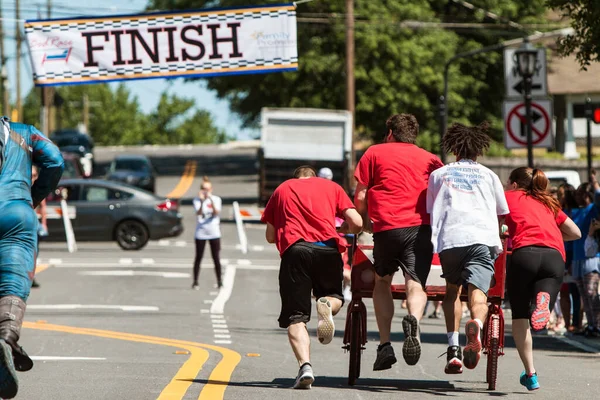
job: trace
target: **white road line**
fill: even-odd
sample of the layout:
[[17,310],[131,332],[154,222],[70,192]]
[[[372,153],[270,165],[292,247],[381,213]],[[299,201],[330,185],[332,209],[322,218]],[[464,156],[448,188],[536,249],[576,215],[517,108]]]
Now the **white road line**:
[[204,304],[212,304],[213,302],[213,300],[204,300]]
[[214,333],[219,334],[228,334],[231,332],[227,329],[213,329]]
[[231,339],[231,335],[221,334],[215,334],[214,337],[220,339]]
[[162,239],[164,240],[159,240],[158,243],[159,246],[169,246],[171,241],[167,240]]
[[214,296],[218,295],[219,292],[217,291],[213,291],[208,293],[210,294],[208,295]]
[[90,357],[71,357],[51,356],[31,356],[30,358],[35,361],[99,361],[106,360],[106,358]]
[[214,328],[216,333],[216,329],[225,329],[229,327],[225,324],[217,324],[213,323],[213,330]]
[[176,247],[186,247],[187,245],[188,244],[184,241],[176,241],[175,244]]
[[238,261],[237,259],[237,264],[241,266],[250,265],[253,263],[250,260],[246,259],[239,259]]
[[229,259],[221,259],[221,265],[229,265],[230,261]]
[[50,305],[46,304],[42,305],[32,305],[28,304],[27,307],[30,310],[66,310],[89,309],[102,309],[111,310],[134,311],[159,311],[159,308],[155,306],[140,306],[118,305],[92,305],[70,304],[60,304]]
[[[59,265],[51,263],[56,268],[98,269],[103,268],[134,268],[138,267],[149,268],[174,269],[191,269],[191,265],[189,262],[185,263],[175,263],[167,261],[155,261],[155,264],[149,264],[135,263],[131,265],[121,265],[116,262],[91,262],[84,260],[79,261],[72,261]],[[279,262],[274,260],[267,262],[263,262],[259,264],[252,265],[230,264],[238,269],[247,270],[263,270],[267,271],[274,270],[279,270]],[[201,268],[212,268],[214,264],[202,264]]]
[[230,344],[232,343],[231,340],[214,340],[214,343],[217,344]]
[[252,245],[254,246],[250,246],[250,250],[253,251],[261,252],[264,251],[265,247],[266,246],[260,245]]
[[130,258],[121,258],[120,260],[119,258],[119,263],[123,265],[129,265],[133,264],[133,260]]
[[223,314],[225,305],[231,296],[232,291],[234,284],[236,271],[236,267],[232,266],[227,266],[224,274],[223,281],[223,286],[220,290],[211,307],[211,314]]
[[56,265],[61,265],[62,263],[62,259],[50,258],[48,262],[49,264]]
[[595,355],[600,355],[600,350],[598,349],[575,340],[562,336],[553,336],[553,337],[566,343],[574,347],[578,348],[587,352],[597,354]]
[[112,271],[89,271],[79,272],[80,275],[95,276],[154,276],[166,278],[190,278],[190,273],[174,272],[146,271],[122,270],[114,270]]
[[151,265],[155,263],[154,259],[150,258],[142,258],[141,261],[142,264],[147,265]]
[[201,314],[207,314],[211,311],[209,309],[201,309]]

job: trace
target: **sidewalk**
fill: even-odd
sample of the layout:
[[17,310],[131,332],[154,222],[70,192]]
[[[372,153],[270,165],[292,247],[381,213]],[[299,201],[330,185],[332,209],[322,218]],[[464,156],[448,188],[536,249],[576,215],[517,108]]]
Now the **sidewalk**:
[[555,334],[557,335],[551,335],[555,338],[571,345],[587,352],[592,353],[600,354],[600,339],[588,338],[584,336],[580,335],[575,335],[571,333],[568,333],[564,335]]

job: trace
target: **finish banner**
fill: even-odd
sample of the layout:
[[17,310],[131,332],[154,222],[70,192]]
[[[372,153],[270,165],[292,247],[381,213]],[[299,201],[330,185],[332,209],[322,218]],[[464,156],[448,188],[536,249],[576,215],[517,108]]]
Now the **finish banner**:
[[297,70],[298,64],[295,8],[293,4],[274,6],[257,6],[235,9],[213,9],[137,15],[25,21],[25,30],[33,67],[33,78],[36,86],[53,86],[139,79],[187,77],[205,77],[225,75],[248,74]]

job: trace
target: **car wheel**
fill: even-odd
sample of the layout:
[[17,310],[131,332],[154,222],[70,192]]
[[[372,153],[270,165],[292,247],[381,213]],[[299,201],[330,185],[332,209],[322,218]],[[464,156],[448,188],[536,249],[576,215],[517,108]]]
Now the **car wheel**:
[[125,250],[139,250],[145,246],[149,239],[149,234],[148,230],[144,224],[138,221],[132,220],[127,220],[119,223],[116,228],[115,235],[116,240],[120,247]]

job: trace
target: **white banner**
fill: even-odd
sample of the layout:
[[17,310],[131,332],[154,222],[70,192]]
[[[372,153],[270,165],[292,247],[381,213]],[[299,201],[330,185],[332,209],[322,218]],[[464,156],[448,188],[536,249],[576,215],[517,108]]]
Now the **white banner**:
[[291,4],[275,6],[259,6],[224,10],[212,9],[200,11],[70,19],[26,21],[25,30],[33,67],[34,83],[38,86],[51,86],[140,79],[186,77],[201,77],[297,70],[298,65],[295,6]]

